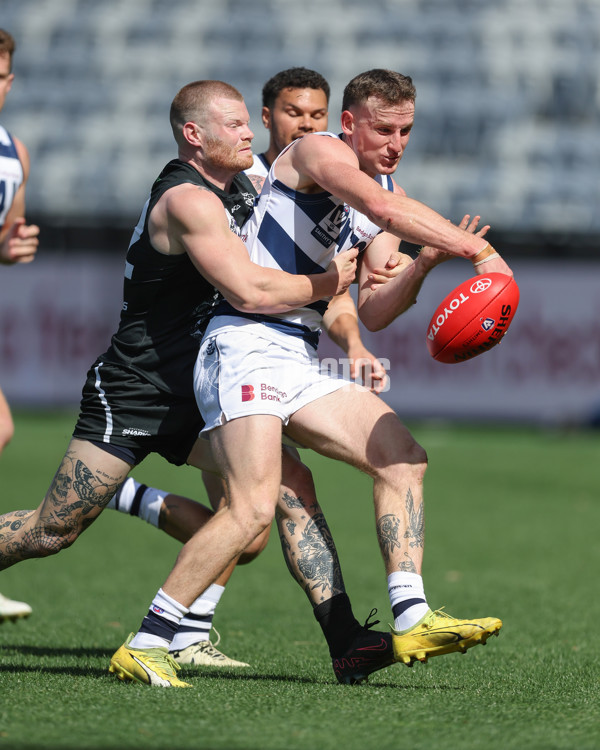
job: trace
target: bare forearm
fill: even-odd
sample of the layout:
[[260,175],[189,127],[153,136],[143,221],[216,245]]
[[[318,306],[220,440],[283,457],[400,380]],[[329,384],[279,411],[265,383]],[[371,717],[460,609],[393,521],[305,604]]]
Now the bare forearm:
[[374,201],[370,210],[371,218],[382,228],[401,239],[420,245],[428,245],[460,257],[471,258],[486,247],[488,241],[456,226],[426,205],[408,197],[387,193],[382,200]]
[[225,295],[229,302],[240,311],[268,314],[272,314],[284,312],[304,306],[335,293],[336,289],[336,280],[330,272],[308,276],[290,274],[272,269],[261,268],[254,281],[251,277],[241,290],[242,294],[231,291]]
[[341,312],[330,325],[325,324],[327,333],[334,343],[342,349],[346,354],[355,345],[359,343],[361,340],[357,317],[347,312]]
[[236,273],[236,283],[227,285],[227,290],[222,292],[227,300],[237,309],[248,312],[275,313],[283,312],[305,306],[315,301],[344,293],[355,278],[357,266],[357,248],[352,248],[335,255],[326,270],[321,273],[310,275],[302,275],[290,274],[277,269],[264,268],[251,263],[244,266]]
[[359,303],[359,317],[367,329],[371,331],[376,331],[385,327],[414,304],[425,278],[432,266],[424,262],[418,257],[397,276],[374,290],[362,294]]
[[333,298],[330,302],[328,307],[323,317],[323,326],[327,333],[334,343],[347,353],[351,347],[360,343],[361,339],[358,324],[358,316],[356,306],[349,292],[348,291],[343,294]]

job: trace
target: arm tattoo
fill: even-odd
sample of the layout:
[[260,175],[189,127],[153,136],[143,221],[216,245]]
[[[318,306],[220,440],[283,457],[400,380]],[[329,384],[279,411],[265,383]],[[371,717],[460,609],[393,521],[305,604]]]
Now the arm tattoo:
[[254,174],[248,174],[247,176],[257,193],[261,192],[265,179],[265,177]]

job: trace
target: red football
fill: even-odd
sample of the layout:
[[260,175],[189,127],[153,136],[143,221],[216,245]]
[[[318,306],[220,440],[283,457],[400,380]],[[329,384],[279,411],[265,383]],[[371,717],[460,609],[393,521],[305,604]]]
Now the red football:
[[513,278],[505,274],[495,272],[485,275],[479,275],[462,282],[443,300],[434,313],[430,322],[427,333],[427,345],[430,355],[439,362],[452,364],[468,360],[490,349],[500,342],[507,331],[514,316],[519,302],[519,289]]

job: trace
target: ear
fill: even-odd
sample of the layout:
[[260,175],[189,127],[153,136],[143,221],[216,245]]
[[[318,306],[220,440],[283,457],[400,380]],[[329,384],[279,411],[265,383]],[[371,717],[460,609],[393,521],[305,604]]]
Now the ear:
[[261,115],[263,124],[266,129],[270,131],[271,129],[271,112],[269,108],[263,105]]
[[189,121],[184,124],[182,130],[183,138],[194,147],[198,148],[202,146],[202,131],[196,123]]
[[347,135],[352,135],[354,131],[354,119],[353,115],[350,111],[344,110],[341,115],[341,125],[343,133]]

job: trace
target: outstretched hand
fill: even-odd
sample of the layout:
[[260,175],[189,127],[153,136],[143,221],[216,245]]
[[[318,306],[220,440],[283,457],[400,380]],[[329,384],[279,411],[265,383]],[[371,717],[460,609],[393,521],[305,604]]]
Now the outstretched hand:
[[[421,260],[426,262],[429,267],[432,268],[439,264],[457,256],[432,247],[427,246],[422,248],[419,254]],[[490,225],[485,225],[477,230],[480,219],[479,215],[474,216],[473,219],[467,213],[462,219],[458,226],[459,228],[477,236],[484,237],[490,228]]]

